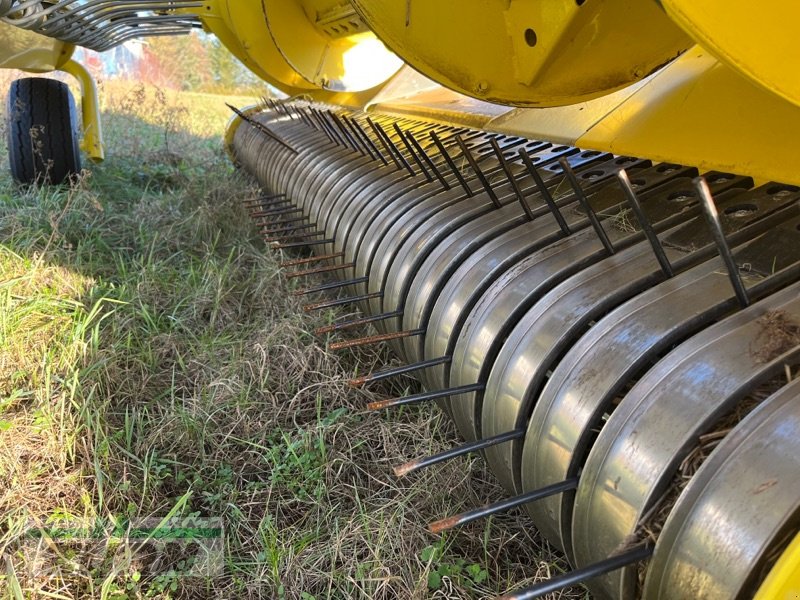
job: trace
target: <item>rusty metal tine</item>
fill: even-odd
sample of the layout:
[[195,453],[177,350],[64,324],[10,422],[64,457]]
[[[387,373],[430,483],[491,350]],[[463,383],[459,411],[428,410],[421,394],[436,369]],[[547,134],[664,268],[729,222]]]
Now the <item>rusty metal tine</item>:
[[674,277],[674,272],[662,245],[655,231],[646,216],[643,210],[636,194],[632,186],[626,171],[623,169],[617,173],[618,180],[628,203],[635,215],[651,246],[654,253],[665,276],[669,278]]
[[341,146],[348,146],[347,142],[338,130],[331,121],[330,117],[330,113],[323,110],[318,109],[317,114],[321,117],[322,122],[326,124],[330,131],[336,138]]
[[447,164],[453,174],[459,182],[468,197],[472,197],[473,193],[466,181],[439,137],[435,131],[431,131],[429,135]]
[[347,286],[365,282],[369,280],[367,276],[344,281],[339,281],[321,285],[316,287],[293,291],[292,295],[297,296],[301,296],[319,292],[342,288]]
[[302,212],[303,209],[298,207],[293,206],[289,206],[283,208],[257,212],[250,214],[251,218],[259,218],[291,213]]
[[363,155],[366,155],[364,150],[361,145],[354,140],[351,132],[343,122],[341,118],[331,111],[327,111],[333,121],[340,130],[351,148]]
[[391,146],[384,138],[381,134],[382,130],[380,130],[375,122],[368,116],[366,119],[376,137],[381,144],[391,160],[394,162],[398,170],[402,170],[403,166],[396,156]]
[[[266,237],[263,239],[269,243],[277,242],[281,242],[285,240],[295,240],[299,239],[304,240],[308,238],[315,237],[319,235],[323,235],[326,233],[323,231],[315,231],[311,232],[299,232],[292,234],[276,235],[278,236]],[[265,237],[266,236],[266,232],[264,232]]]
[[532,600],[574,585],[580,584],[590,579],[648,559],[653,555],[653,547],[649,545],[641,545],[629,550],[612,556],[604,560],[539,583],[526,589],[502,596],[497,600]]
[[315,256],[290,260],[281,262],[279,266],[282,268],[290,267],[308,264],[325,260],[330,260],[344,256],[344,252],[331,253],[333,254]]
[[248,199],[243,201],[243,204],[248,205],[255,203],[256,204],[262,204],[263,202],[286,197],[286,193],[282,193],[278,194],[270,194],[261,196],[254,198]]
[[394,143],[386,132],[379,123],[375,123],[374,125],[378,133],[393,150],[399,160],[401,165],[408,171],[410,175],[414,176],[416,173],[411,165],[407,160],[398,147]]
[[332,350],[339,350],[370,345],[382,342],[396,339],[400,339],[417,336],[425,333],[425,329],[418,329],[414,330],[408,330],[384,334],[380,334],[354,339],[331,343],[329,347]]
[[402,315],[403,311],[400,310],[367,317],[363,318],[340,322],[325,326],[319,327],[313,332],[317,335],[321,335],[369,324]]
[[353,387],[361,387],[367,384],[424,369],[433,366],[449,363],[451,360],[451,356],[445,356],[405,365],[398,367],[385,369],[354,378],[347,382]]
[[288,243],[287,244],[279,243],[273,243],[271,248],[278,249],[285,249],[294,248],[328,244],[336,242],[333,238],[327,238],[320,240],[306,240]]
[[460,135],[456,135],[455,138],[463,154],[467,159],[472,169],[480,181],[486,192],[489,196],[496,208],[500,208],[502,206],[494,191],[480,168],[471,152],[464,142]]
[[335,137],[330,132],[326,123],[324,123],[322,119],[315,109],[309,107],[309,112],[313,119],[318,123],[320,131],[324,132],[327,137],[335,144],[340,145],[340,141]]
[[438,168],[410,130],[406,130],[406,135],[408,139],[429,168],[434,174],[441,184],[444,190],[449,190],[451,187]]
[[572,232],[542,178],[537,168],[534,164],[527,151],[522,147],[518,153],[535,183],[540,194],[544,200],[560,228],[565,235],[570,235]]
[[700,204],[720,255],[724,262],[733,288],[741,308],[747,308],[750,304],[749,295],[740,275],[739,270],[724,234],[720,221],[718,212],[711,192],[706,181],[703,177],[697,177],[692,181],[700,200]]
[[412,472],[425,468],[471,453],[523,437],[526,434],[523,428],[514,430],[460,445],[440,453],[408,462],[393,469],[396,477],[402,477]]
[[383,296],[383,292],[374,292],[371,293],[328,301],[310,304],[303,306],[304,312],[309,312],[346,305]]
[[292,225],[288,225],[284,227],[280,227],[275,229],[263,230],[260,232],[264,235],[269,235],[275,233],[282,233],[292,231],[300,231],[305,229],[309,229],[317,225],[313,223],[307,223],[309,224]]
[[378,146],[369,136],[365,130],[355,117],[351,117],[351,121],[362,137],[370,146],[375,154],[384,164],[388,166],[388,162],[386,158]]
[[348,127],[352,134],[354,139],[363,150],[362,154],[369,155],[370,159],[376,160],[376,158],[373,154],[371,149],[368,144],[364,143],[363,139],[361,137],[354,126],[352,120],[345,115],[341,115],[340,118],[343,123]]
[[437,534],[485,517],[500,513],[525,504],[571,490],[576,488],[579,480],[575,477],[559,482],[509,498],[468,511],[431,523],[427,529],[432,533]]
[[335,129],[333,128],[328,120],[324,118],[321,111],[317,109],[311,109],[318,121],[322,127],[328,134],[332,141],[338,145],[342,146],[344,143],[341,137]]
[[283,275],[288,279],[314,275],[336,271],[354,267],[356,263],[344,263],[346,264],[332,265],[311,269],[288,272]]
[[392,125],[398,136],[403,143],[406,149],[415,162],[422,173],[429,182],[434,180],[431,175],[420,158],[417,155],[402,129],[398,126],[397,122]]
[[615,254],[615,250],[600,222],[595,212],[588,201],[567,159],[562,157],[558,161],[562,168],[579,202],[586,212],[592,226],[605,249],[611,255]]
[[490,138],[490,143],[500,163],[501,168],[505,174],[516,196],[518,201],[529,221],[533,221],[535,217],[523,194],[521,189],[516,179],[511,171],[508,163],[499,146],[494,138]]
[[419,403],[469,392],[484,390],[484,384],[469,384],[467,385],[439,390],[430,391],[402,397],[371,402],[366,406],[370,410],[377,410]]
[[225,105],[244,121],[245,121],[255,128],[264,133],[269,137],[295,154],[298,154],[298,151],[279,136],[273,132],[264,124],[251,118],[244,113],[228,103]]
[[265,231],[265,229],[270,227],[295,223],[303,221],[307,221],[308,217],[304,215],[290,219],[275,220],[264,223],[258,225],[263,234]]

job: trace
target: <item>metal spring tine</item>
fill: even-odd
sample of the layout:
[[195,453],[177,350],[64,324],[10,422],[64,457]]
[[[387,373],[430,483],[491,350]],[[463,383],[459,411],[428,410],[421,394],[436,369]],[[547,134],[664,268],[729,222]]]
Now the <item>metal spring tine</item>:
[[375,143],[355,117],[352,117],[351,121],[362,137],[369,145],[374,153],[384,164],[384,165],[388,165],[388,161],[380,149]]
[[455,138],[463,154],[467,159],[471,167],[480,181],[496,208],[500,208],[502,206],[494,191],[480,168],[471,152],[464,142],[460,135],[456,135]]
[[279,263],[280,268],[285,268],[315,263],[326,260],[330,260],[344,256],[344,252],[337,252],[332,254],[322,255],[317,255],[308,257],[286,260]]
[[308,312],[347,305],[370,299],[379,298],[383,296],[383,292],[374,292],[366,294],[322,302],[310,304],[303,306],[304,312]]
[[344,256],[344,252],[339,252],[326,255],[319,255],[302,258],[292,259],[279,263],[280,268],[284,268],[315,263],[316,262],[338,258]]
[[282,233],[296,231],[300,231],[316,227],[316,223],[307,223],[309,224],[289,225],[272,229],[262,230],[262,235],[269,235],[277,233]]
[[294,242],[286,243],[273,243],[271,248],[278,249],[286,249],[329,244],[336,242],[331,238],[326,239],[318,240],[306,240]]
[[490,141],[492,147],[499,160],[501,167],[510,183],[519,203],[527,217],[529,221],[533,221],[535,217],[523,194],[521,189],[516,179],[510,169],[508,162],[502,152],[495,138],[491,138]]
[[315,121],[308,107],[300,107],[299,109],[305,117],[308,124],[315,129],[319,130],[321,129],[319,123]]
[[429,391],[402,397],[370,402],[367,406],[368,410],[372,411],[425,402],[455,395],[477,391],[481,391],[485,388],[484,384],[477,383],[439,390]]
[[725,264],[733,288],[741,308],[747,308],[750,304],[750,299],[740,275],[739,269],[732,254],[721,225],[717,209],[707,183],[703,177],[698,177],[693,180],[693,184],[697,192],[701,207],[710,229],[719,253]]
[[397,477],[402,477],[412,472],[461,456],[523,437],[526,432],[522,429],[517,429],[479,440],[463,444],[437,454],[408,462],[392,469]]
[[329,348],[332,350],[341,350],[356,347],[360,347],[379,343],[396,339],[402,339],[421,335],[425,333],[425,329],[418,329],[414,330],[408,330],[390,333],[373,335],[355,339],[347,340],[330,344]]
[[562,232],[568,237],[572,232],[551,194],[529,154],[524,148],[520,148],[518,154],[525,165],[528,172],[534,181],[540,194],[544,200]]
[[294,271],[285,273],[284,276],[288,279],[321,274],[342,270],[354,267],[356,263],[344,263],[346,264],[324,266],[318,268]]
[[416,150],[434,174],[441,184],[444,190],[448,190],[452,188],[433,161],[418,141],[410,130],[407,130],[406,135],[409,140]]
[[468,197],[472,197],[473,193],[463,176],[450,155],[439,137],[435,131],[431,131],[429,135],[447,164],[453,174],[459,182]]
[[329,128],[329,124],[325,122],[316,110],[312,108],[309,108],[309,112],[317,122],[320,130],[324,132],[326,135],[334,144],[341,145],[341,142],[338,137],[334,136],[331,132]]
[[308,295],[314,293],[337,289],[351,285],[365,282],[369,280],[367,276],[344,281],[339,281],[321,285],[316,287],[293,291],[292,296],[299,296]]
[[434,180],[421,160],[417,155],[412,146],[397,123],[394,123],[393,126],[398,136],[405,146],[408,152],[414,160],[422,173],[429,182]]
[[366,143],[362,135],[363,131],[359,129],[354,119],[354,118],[342,115],[341,118],[345,124],[349,127],[352,132],[354,137],[372,159],[377,161],[378,157],[373,152],[373,147],[368,137]]
[[314,332],[317,335],[321,335],[347,329],[361,326],[399,316],[400,316],[404,313],[400,310],[362,318],[334,323],[333,324],[316,328]]
[[[280,243],[287,240],[303,240],[320,235],[324,235],[325,231],[316,231],[312,232],[300,232],[274,236],[270,237],[265,237],[264,240],[269,243],[279,242]],[[265,231],[264,236],[268,235]]]
[[250,211],[250,217],[257,212],[271,209],[275,207],[287,207],[287,205],[293,205],[292,201],[288,199],[284,198],[270,201],[265,201],[260,204],[251,204],[245,207]]
[[265,211],[261,211],[251,214],[250,216],[255,219],[260,218],[276,215],[288,214],[302,212],[303,209],[293,206],[289,206],[287,207]]
[[295,154],[298,154],[298,151],[279,136],[273,132],[264,124],[251,118],[230,104],[226,103],[226,106],[244,121],[245,121],[255,128],[264,133],[269,137]]
[[321,114],[329,124],[332,130],[334,130],[344,146],[358,150],[353,144],[353,143],[349,136],[349,133],[345,131],[343,127],[334,114],[329,110],[321,110]]
[[431,523],[427,529],[432,533],[437,534],[485,517],[491,516],[534,501],[542,499],[577,488],[579,478],[575,477],[559,482],[506,499],[468,511]]
[[366,119],[377,138],[383,146],[386,152],[395,164],[398,170],[403,170],[403,164],[398,159],[393,150],[393,145],[390,140],[384,139],[385,133],[369,116]]
[[309,218],[304,215],[302,216],[290,219],[278,220],[272,221],[268,223],[261,224],[260,227],[263,233],[268,228],[281,225],[285,225],[305,221]]
[[563,589],[567,587],[582,583],[593,578],[651,558],[653,551],[653,547],[649,545],[643,545],[610,557],[604,560],[537,584],[526,589],[502,596],[497,600],[531,600]]
[[362,147],[353,137],[352,133],[349,129],[343,122],[339,116],[329,110],[328,113],[333,121],[340,130],[351,148],[363,155],[367,155]]
[[615,250],[597,217],[595,212],[589,203],[576,177],[574,172],[566,159],[562,157],[558,161],[562,168],[579,202],[586,212],[592,226],[605,249],[611,255],[615,254]]
[[254,204],[261,205],[265,202],[280,199],[285,202],[286,195],[284,192],[279,194],[269,194],[245,200],[242,202],[246,206],[250,206]]
[[317,109],[313,109],[313,112],[317,118],[321,125],[328,133],[331,138],[337,145],[344,146],[345,144],[342,138],[339,133],[336,129],[332,127],[331,123],[326,119],[321,111]]
[[626,197],[627,202],[634,213],[647,238],[658,261],[662,271],[667,278],[671,278],[675,275],[673,269],[657,235],[642,209],[641,205],[629,179],[627,172],[623,169],[616,174],[620,185]]
[[449,363],[451,360],[451,356],[444,356],[398,367],[385,369],[377,371],[352,379],[348,382],[351,387],[361,387],[367,384],[424,369],[433,366]]

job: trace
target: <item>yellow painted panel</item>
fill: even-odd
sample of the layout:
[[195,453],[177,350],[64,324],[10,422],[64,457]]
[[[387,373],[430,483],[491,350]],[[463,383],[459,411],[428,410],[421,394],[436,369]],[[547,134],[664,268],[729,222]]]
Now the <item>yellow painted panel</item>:
[[728,65],[768,90],[795,104],[800,104],[800,47],[793,33],[800,21],[800,3],[795,0],[696,0],[661,0],[662,5],[670,17],[683,28],[699,43]]

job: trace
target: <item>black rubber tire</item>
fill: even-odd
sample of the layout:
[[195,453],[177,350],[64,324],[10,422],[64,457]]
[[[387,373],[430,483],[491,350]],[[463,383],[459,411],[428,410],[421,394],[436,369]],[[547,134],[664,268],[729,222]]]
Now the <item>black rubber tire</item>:
[[73,97],[66,84],[56,80],[43,78],[22,78],[12,82],[7,99],[7,138],[11,173],[16,181],[23,184],[44,183],[61,184],[81,171],[77,114]]

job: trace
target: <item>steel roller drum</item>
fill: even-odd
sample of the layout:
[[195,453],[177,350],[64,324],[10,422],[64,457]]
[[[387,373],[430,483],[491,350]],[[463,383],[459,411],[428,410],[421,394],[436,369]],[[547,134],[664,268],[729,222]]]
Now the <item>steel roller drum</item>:
[[[435,197],[443,204],[464,199],[466,195],[453,176],[444,176],[450,187],[447,191],[438,180],[429,181],[420,175],[414,181],[408,184],[391,188],[384,193],[380,199],[365,199],[363,209],[340,212],[350,213],[342,216],[343,223],[336,235],[335,251],[345,251],[345,263],[355,262],[365,236],[369,233],[373,239],[391,226],[399,216],[406,213],[425,200]],[[490,142],[486,140],[474,140],[474,149]],[[363,283],[349,288],[356,293],[362,293]],[[360,277],[365,275],[356,267],[355,271]]]
[[[735,309],[737,304],[721,260],[715,259],[690,269],[630,300],[601,319],[570,349],[553,372],[533,410],[524,440],[521,467],[523,492],[578,476],[596,431],[600,429],[604,415],[612,411],[614,399],[668,348]],[[570,532],[573,494],[569,492],[526,505],[539,530],[572,556]],[[752,294],[764,295],[799,277],[796,272],[787,278],[771,277],[761,284],[774,268],[781,269],[784,264],[758,260],[758,251],[774,242],[774,233],[768,233],[746,245],[737,254],[737,262],[751,264],[751,270],[742,277]],[[753,203],[758,196],[767,201],[770,185],[762,187],[739,198]],[[767,228],[776,219],[784,220],[797,209],[784,209],[763,224]],[[799,198],[795,193],[780,206],[785,207]],[[764,213],[770,212],[769,202],[763,201]]]
[[[458,204],[440,211],[434,216],[417,225],[406,239],[386,238],[383,244],[384,252],[378,251],[381,261],[372,265],[369,275],[369,292],[384,291],[388,281],[404,278],[415,272],[418,264],[436,244],[468,220],[479,218],[491,212],[495,207],[486,193],[481,193]],[[567,158],[577,167],[581,166],[585,168],[607,156],[596,152],[589,151],[581,154],[574,154]],[[495,192],[501,203],[505,204],[516,201],[509,183],[500,183],[495,187]],[[560,165],[544,166],[543,179],[547,182],[559,175]],[[384,307],[385,297],[370,300],[370,310],[375,314],[389,310]]]
[[[407,196],[411,203],[409,208],[404,204],[391,205],[372,222],[373,226],[364,231],[355,258],[355,276],[366,276],[373,271],[374,260],[376,256],[385,257],[380,252],[388,252],[385,248],[391,246],[390,240],[403,239],[414,231],[418,224],[430,216],[452,205],[469,199],[460,186],[453,187],[449,190],[440,192],[420,201],[413,200],[413,192]],[[474,195],[481,193],[480,183],[474,178],[470,178],[467,182]],[[368,288],[359,286],[360,291],[366,292]]]
[[[413,271],[413,278],[410,283],[400,278],[389,278],[387,289],[384,295],[384,309],[392,310],[391,305],[387,306],[387,300],[393,302],[396,309],[403,308],[403,330],[427,329],[429,315],[441,291],[456,269],[477,252],[481,251],[496,239],[513,234],[515,230],[529,223],[528,217],[516,201],[508,205],[494,211],[484,218],[471,222],[455,231],[430,252],[421,264]],[[619,157],[591,166],[592,184],[584,189],[585,193],[590,194],[597,188],[607,185],[609,180],[622,168],[629,168],[634,173],[644,165],[641,161],[625,157]],[[397,351],[410,363],[422,360],[425,340],[423,335],[396,340]],[[522,190],[527,205],[535,217],[549,215],[549,209],[536,188],[532,187]],[[524,180],[519,180],[519,186],[523,188]]]
[[[495,281],[478,301],[465,323],[454,350],[450,373],[450,386],[456,386],[485,382],[501,345],[519,319],[545,294],[564,280],[606,257],[608,253],[593,230],[586,229],[561,240],[527,257]],[[683,221],[696,213],[690,190],[690,179],[683,177],[676,177],[640,196],[643,206],[649,212],[653,226],[662,228]],[[452,397],[450,403],[453,417],[463,435],[468,439],[476,439],[481,433],[480,418],[483,395],[481,391]],[[641,235],[606,227],[607,235],[618,247],[625,243],[633,243],[641,239]],[[716,184],[722,188],[746,182],[743,178],[731,178]],[[688,171],[676,167],[672,173],[681,174]],[[670,202],[663,202],[671,197],[677,200]]]
[[[493,437],[502,433],[526,428],[544,385],[561,358],[595,321],[619,304],[651,287],[665,278],[648,243],[640,243],[590,267],[557,286],[536,303],[520,320],[500,351],[487,381],[485,395],[492,401],[483,403],[481,420],[483,437]],[[702,261],[709,259],[716,251],[711,238],[706,232],[704,219],[698,217],[666,234],[665,255],[676,274]],[[770,212],[769,206],[758,211],[755,204],[747,203],[754,211],[739,210],[752,195],[731,193],[719,195],[717,203],[722,210],[735,209],[734,217],[727,221],[727,234],[731,243],[748,239],[761,234],[772,222],[765,224],[763,217]],[[516,494],[522,490],[520,465],[523,442],[514,440],[485,450],[485,458],[503,484]],[[754,246],[742,257],[745,263],[754,264],[758,255]],[[767,195],[766,201],[774,205],[774,200]],[[770,247],[768,238],[762,247]]]
[[[796,346],[776,356],[764,355],[762,351],[770,341],[759,318],[779,312],[790,322],[800,322],[800,284],[793,285],[712,326],[675,348],[640,380],[624,397],[611,415],[588,456],[577,490],[573,520],[573,545],[577,567],[587,565],[611,555],[633,533],[644,514],[666,491],[679,466],[700,436],[711,431],[717,421],[731,411],[758,386],[784,374],[786,361],[796,362],[800,356],[800,347]],[[636,569],[625,569],[593,580],[589,587],[604,595],[631,598],[636,588]]]
[[792,531],[796,531],[800,517],[800,439],[796,433],[800,427],[800,379],[796,379],[768,398],[732,430],[706,460],[680,495],[661,532],[646,576],[643,599],[650,600],[672,595],[718,600],[740,597],[751,597],[769,551]]
[[[486,245],[462,263],[446,284],[432,309],[425,338],[425,358],[452,356],[455,344],[465,320],[482,294],[488,289],[492,282],[528,255],[565,236],[551,214],[546,214],[500,237]],[[673,175],[665,175],[656,168],[644,169],[647,163],[642,163],[632,176],[641,194],[669,179]],[[441,389],[450,386],[450,366],[446,364],[426,369],[421,374],[421,378],[428,389]],[[592,196],[592,204],[603,207],[614,206],[620,201],[619,190],[612,184]],[[563,215],[573,233],[589,225],[584,215],[567,209]],[[571,201],[576,201],[573,195]]]

